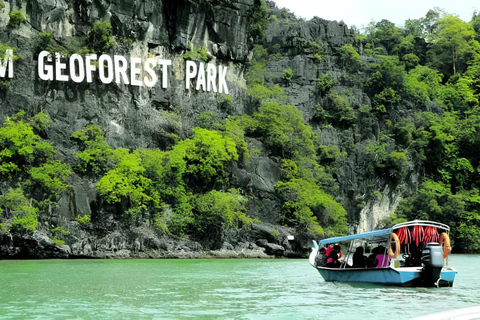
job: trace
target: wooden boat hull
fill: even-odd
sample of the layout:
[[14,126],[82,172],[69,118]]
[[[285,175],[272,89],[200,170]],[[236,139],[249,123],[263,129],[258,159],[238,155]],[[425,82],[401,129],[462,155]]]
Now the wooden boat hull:
[[[364,268],[360,269],[354,268],[341,269],[337,268],[315,267],[324,279],[326,281],[351,282],[360,282],[400,286],[423,286],[422,275],[422,268],[401,268],[395,269],[390,267],[376,268]],[[456,271],[452,269],[444,268],[441,273],[441,278],[437,286],[452,286],[456,275]]]

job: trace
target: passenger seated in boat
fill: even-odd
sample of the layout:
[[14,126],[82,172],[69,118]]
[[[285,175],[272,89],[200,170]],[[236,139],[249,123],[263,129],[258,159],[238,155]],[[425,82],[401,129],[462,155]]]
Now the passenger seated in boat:
[[376,258],[377,252],[377,248],[373,248],[370,255],[367,258],[367,262],[366,260],[367,266],[367,268],[372,268],[376,266],[377,265]]
[[374,253],[376,254],[375,257],[375,267],[380,268],[378,267],[383,267],[388,266],[390,262],[390,258],[389,256],[385,254],[385,248],[382,246],[378,246],[380,247],[375,248]]
[[334,247],[330,252],[327,258],[327,262],[325,266],[331,268],[338,268],[340,265],[339,258],[340,246],[334,246]]
[[318,253],[316,257],[315,258],[315,266],[319,267],[323,267],[326,263],[327,259],[326,251],[324,247],[320,248]]
[[329,256],[331,251],[333,250],[334,244],[335,243],[330,243],[332,244],[327,244],[329,245],[325,248],[326,250],[326,254],[327,258]]
[[338,255],[339,261],[339,262],[343,262],[344,258],[344,254],[341,248],[337,242],[334,247],[334,249],[335,247]]
[[353,267],[356,268],[365,268],[366,264],[365,258],[363,252],[364,254],[364,250],[362,246],[360,246],[356,248],[356,251],[353,256]]

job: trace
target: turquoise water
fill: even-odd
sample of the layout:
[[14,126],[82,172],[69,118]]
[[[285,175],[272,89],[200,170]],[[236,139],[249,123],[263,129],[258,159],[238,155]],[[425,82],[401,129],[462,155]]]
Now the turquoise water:
[[0,261],[0,319],[328,319],[404,319],[440,311],[480,305],[480,282],[478,270],[480,255],[450,255],[450,262],[459,272],[453,288],[406,288],[326,283],[306,259],[298,260],[116,260],[64,260]]

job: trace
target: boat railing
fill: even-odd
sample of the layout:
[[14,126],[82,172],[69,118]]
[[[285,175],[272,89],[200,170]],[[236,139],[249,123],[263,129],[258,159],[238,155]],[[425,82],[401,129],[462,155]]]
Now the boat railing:
[[421,220],[412,220],[414,221],[403,222],[405,223],[400,223],[395,225],[390,229],[395,230],[396,230],[403,227],[407,227],[419,225],[423,226],[427,226],[439,228],[447,231],[451,230],[449,226],[445,224],[433,221]]

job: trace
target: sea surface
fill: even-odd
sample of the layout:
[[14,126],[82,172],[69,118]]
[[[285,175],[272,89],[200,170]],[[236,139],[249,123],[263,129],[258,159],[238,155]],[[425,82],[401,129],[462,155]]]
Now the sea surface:
[[449,265],[457,269],[458,273],[454,286],[450,288],[402,288],[363,284],[326,283],[315,269],[310,266],[307,259],[286,260],[249,259],[148,260],[0,260],[0,319],[370,319],[406,319],[435,312],[480,305],[480,255],[453,255],[449,256]]

